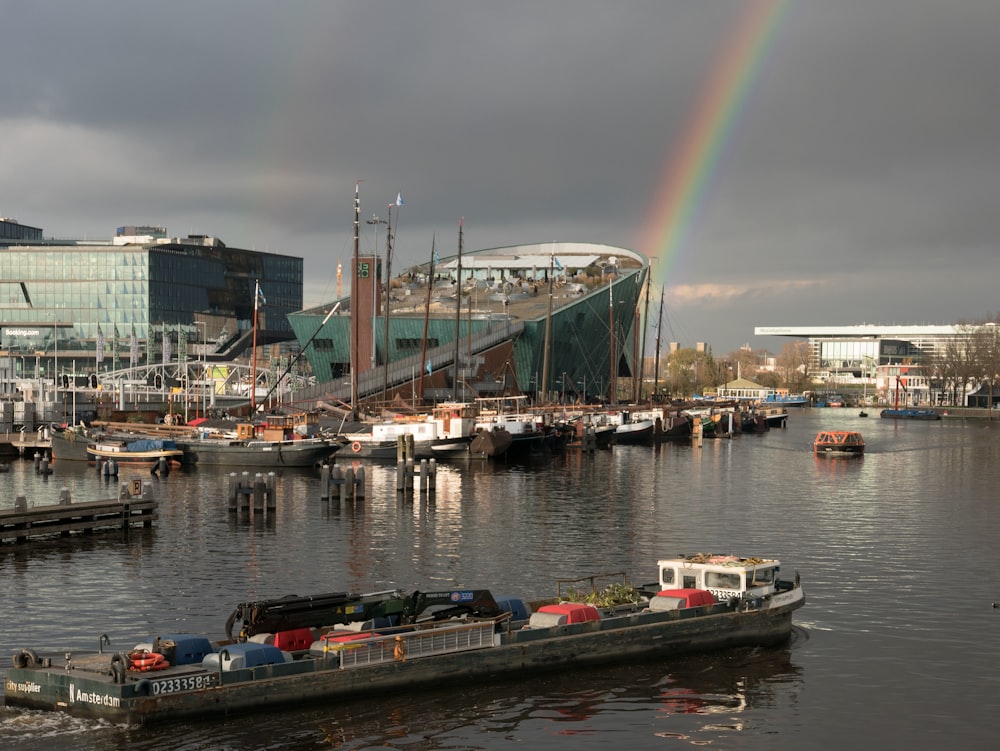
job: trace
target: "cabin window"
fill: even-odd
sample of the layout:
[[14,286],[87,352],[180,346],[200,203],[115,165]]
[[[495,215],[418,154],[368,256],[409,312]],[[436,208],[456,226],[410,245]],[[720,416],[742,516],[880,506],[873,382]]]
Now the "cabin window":
[[760,586],[774,583],[776,570],[775,568],[754,570],[752,573],[752,580],[750,586]]
[[706,586],[709,588],[715,588],[741,590],[741,575],[737,573],[706,572],[705,576]]
[[661,584],[673,584],[675,581],[675,573],[673,569],[667,568],[663,568],[661,571]]

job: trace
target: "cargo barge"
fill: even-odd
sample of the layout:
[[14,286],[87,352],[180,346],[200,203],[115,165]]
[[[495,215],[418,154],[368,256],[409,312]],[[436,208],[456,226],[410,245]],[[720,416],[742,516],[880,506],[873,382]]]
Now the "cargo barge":
[[[698,554],[658,560],[659,582],[632,588],[625,578],[600,590],[597,584],[610,574],[560,581],[556,597],[531,603],[517,598],[495,598],[488,590],[460,589],[406,595],[398,591],[359,594],[339,593],[241,603],[226,622],[224,639],[212,644],[205,635],[165,634],[139,642],[130,652],[72,652],[24,648],[15,654],[5,682],[5,705],[141,725],[184,717],[225,717],[233,713],[332,698],[350,698],[429,685],[440,686],[612,662],[635,661],[741,646],[775,646],[790,639],[793,613],[806,602],[799,579],[781,580],[779,560]],[[590,585],[586,594],[573,587]]]

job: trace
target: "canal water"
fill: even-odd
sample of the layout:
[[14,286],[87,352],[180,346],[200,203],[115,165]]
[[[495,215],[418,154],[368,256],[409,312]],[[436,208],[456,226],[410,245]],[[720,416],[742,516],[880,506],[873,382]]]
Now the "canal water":
[[[618,665],[448,688],[446,676],[432,689],[142,729],[21,710],[0,709],[0,739],[10,749],[433,749],[714,748],[788,750],[846,748],[993,749],[1000,738],[1000,608],[1000,479],[1000,425],[962,421],[912,422],[862,418],[853,410],[793,410],[786,428],[692,446],[620,447],[590,455],[570,453],[532,464],[441,464],[434,497],[396,497],[394,468],[367,465],[368,498],[355,504],[324,501],[314,471],[285,472],[276,478],[277,508],[270,516],[232,515],[227,510],[228,472],[200,469],[157,477],[124,473],[150,482],[161,507],[153,530],[0,546],[0,674],[22,646],[54,653],[96,647],[103,632],[117,651],[159,633],[189,631],[218,637],[233,606],[248,599],[339,591],[477,586],[502,594],[545,595],[558,577],[627,570],[633,582],[653,581],[658,556],[698,551],[779,557],[786,575],[798,571],[808,594],[788,646]],[[79,501],[117,496],[117,485],[82,467],[55,466],[52,475],[38,475],[29,459],[0,476],[0,508],[22,495],[33,505],[55,503],[64,487]],[[864,458],[814,458],[810,442],[819,429],[861,430],[869,446]]]

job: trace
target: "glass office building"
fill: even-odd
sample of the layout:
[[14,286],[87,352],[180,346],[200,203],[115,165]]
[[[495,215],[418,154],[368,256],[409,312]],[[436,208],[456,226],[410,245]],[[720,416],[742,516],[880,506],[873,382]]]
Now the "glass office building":
[[[215,238],[202,236],[174,239],[152,235],[138,238],[122,237],[123,227],[115,241],[105,243],[22,240],[9,220],[0,220],[5,239],[0,239],[0,365],[6,378],[51,376],[60,362],[59,372],[80,374],[106,368],[163,361],[164,354],[178,353],[181,342],[209,338],[221,348],[239,348],[228,354],[239,355],[241,334],[252,328],[255,285],[259,283],[267,298],[262,311],[257,341],[271,342],[294,338],[286,316],[302,307],[303,259],[227,247]],[[206,317],[231,322],[223,338],[203,324]]]

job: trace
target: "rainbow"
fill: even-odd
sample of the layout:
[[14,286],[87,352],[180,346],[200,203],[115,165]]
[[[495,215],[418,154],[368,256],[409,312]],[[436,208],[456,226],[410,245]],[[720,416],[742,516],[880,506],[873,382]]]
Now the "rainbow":
[[663,178],[655,194],[640,236],[639,249],[651,259],[658,259],[654,283],[665,283],[672,263],[677,257],[705,195],[710,179],[714,174],[768,50],[789,0],[753,0],[747,4],[710,75],[681,139],[668,155]]

